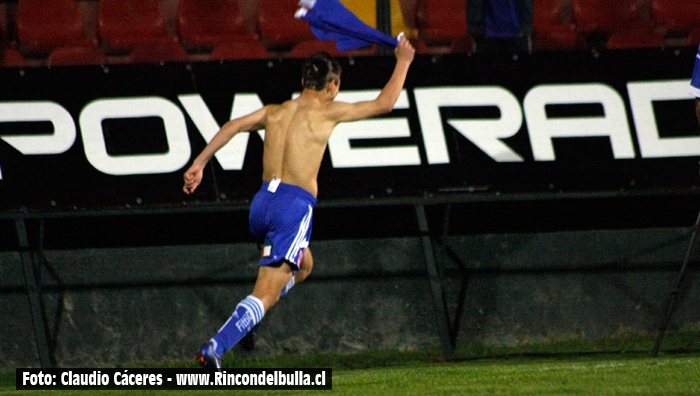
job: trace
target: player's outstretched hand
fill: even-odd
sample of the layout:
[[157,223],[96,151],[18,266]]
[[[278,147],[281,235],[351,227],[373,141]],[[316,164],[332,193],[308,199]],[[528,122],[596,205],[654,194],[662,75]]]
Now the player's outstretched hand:
[[203,169],[193,165],[183,174],[184,182],[183,190],[186,194],[190,194],[194,192],[201,182],[203,177]]
[[409,41],[405,36],[401,36],[398,44],[395,50],[394,50],[397,61],[405,61],[409,63],[413,61],[415,50]]

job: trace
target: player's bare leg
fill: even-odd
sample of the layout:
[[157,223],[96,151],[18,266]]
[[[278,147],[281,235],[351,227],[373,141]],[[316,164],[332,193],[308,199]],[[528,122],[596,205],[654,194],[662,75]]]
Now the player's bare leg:
[[252,295],[262,301],[265,312],[266,312],[279,301],[281,292],[293,277],[292,269],[287,263],[282,263],[278,266],[260,266],[258,277]]
[[[312,271],[314,265],[311,250],[307,247],[303,255],[300,269],[294,273],[292,280],[284,287],[280,293],[280,297],[285,295],[292,287],[304,281]],[[239,343],[243,350],[250,352],[255,349],[259,324],[256,324],[239,342]]]
[[201,347],[195,358],[203,367],[222,370],[222,355],[241,340],[264,316],[266,311],[273,307],[279,300],[282,289],[289,283],[293,276],[291,267],[284,262],[277,265],[260,266],[257,280],[252,294],[241,301],[237,306],[233,314],[212,339],[211,339]]

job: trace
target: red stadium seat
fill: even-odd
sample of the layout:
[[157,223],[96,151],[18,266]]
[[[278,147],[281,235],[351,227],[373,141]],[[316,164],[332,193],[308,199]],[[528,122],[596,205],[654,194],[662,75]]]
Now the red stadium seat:
[[31,56],[45,56],[55,49],[61,47],[75,45],[92,45],[96,42],[87,36],[81,17],[80,11],[76,0],[19,0],[17,8],[16,27],[19,45],[19,49],[23,54]]
[[584,34],[597,34],[608,36],[622,25],[625,25],[640,20],[639,11],[634,0],[572,0],[572,13],[574,22],[578,31]]
[[432,52],[430,47],[428,45],[418,38],[412,38],[414,39],[410,39],[410,41],[415,50],[416,54],[429,54]]
[[7,46],[9,40],[7,33],[7,25],[8,19],[7,21],[6,7],[4,4],[0,4],[0,48]]
[[462,38],[467,35],[467,31],[466,0],[419,0],[417,4],[415,21],[418,32],[419,38],[429,46],[438,45],[451,45],[454,40]]
[[533,28],[538,26],[542,29],[545,29],[550,26],[555,26],[568,23],[564,17],[564,12],[562,4],[560,0],[534,0],[533,4],[534,6]]
[[607,49],[613,49],[647,48],[660,48],[665,46],[665,40],[663,35],[655,31],[645,24],[638,26],[627,26],[618,30],[611,35],[607,43]]
[[248,31],[246,26],[244,17],[240,10],[237,0],[180,0],[177,12],[177,31],[183,46],[189,51],[211,51],[217,44],[231,40],[241,40],[245,41],[258,39],[257,35]]
[[187,53],[177,42],[164,42],[160,43],[147,45],[137,47],[130,55],[130,63],[151,63],[174,62],[180,62],[189,60]]
[[548,26],[546,30],[534,28],[532,39],[533,51],[552,50],[585,50],[588,46],[583,36],[576,31],[574,25],[569,24],[556,25]]
[[289,56],[295,58],[305,58],[310,56],[317,52],[324,51],[328,53],[332,56],[338,56],[342,54],[337,51],[336,43],[332,41],[322,41],[317,39],[302,42],[295,45],[291,52],[290,52]]
[[107,63],[107,57],[98,47],[92,46],[85,47],[64,47],[54,50],[49,56],[47,62],[47,66],[85,65],[101,65]]
[[8,47],[0,49],[0,67],[22,67],[26,66],[26,62],[24,58],[21,53],[17,50],[13,48]]
[[270,54],[263,45],[256,41],[227,41],[219,44],[214,48],[211,54],[211,59],[214,60],[242,59],[265,59],[270,57]]
[[97,23],[98,34],[101,42],[107,52],[122,54],[131,52],[136,46],[147,45],[174,39],[167,31],[165,20],[161,14],[161,10],[157,0],[100,0],[99,5]]
[[311,30],[307,22],[298,19],[293,16],[298,8],[298,0],[259,0],[258,9],[257,22],[261,37],[261,41],[268,49],[279,51],[289,50],[299,43],[316,39]]
[[697,28],[692,31],[688,34],[687,41],[687,45],[690,46],[698,46],[700,43],[700,28]]
[[565,17],[565,12],[561,0],[534,0],[534,13],[532,43],[533,50],[537,51],[542,50],[580,50],[585,49],[587,45],[583,37],[576,30],[576,26]]
[[467,36],[461,37],[454,40],[450,49],[450,53],[459,54],[469,54],[474,52],[474,38],[468,34]]
[[682,1],[676,0],[651,0],[650,11],[652,20],[669,35],[686,35],[693,30],[700,27],[700,5],[697,1],[691,0]]

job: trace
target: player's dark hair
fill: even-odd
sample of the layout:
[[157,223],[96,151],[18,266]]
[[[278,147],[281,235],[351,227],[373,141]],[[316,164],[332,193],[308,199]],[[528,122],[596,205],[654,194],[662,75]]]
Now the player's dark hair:
[[323,90],[329,82],[339,78],[342,70],[340,65],[329,53],[321,51],[311,56],[304,62],[302,67],[303,87],[317,91]]

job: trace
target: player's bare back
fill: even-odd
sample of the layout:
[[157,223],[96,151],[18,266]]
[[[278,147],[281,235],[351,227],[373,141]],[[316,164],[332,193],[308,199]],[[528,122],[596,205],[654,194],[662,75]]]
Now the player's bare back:
[[274,178],[281,179],[284,183],[296,185],[303,188],[316,196],[318,191],[317,182],[317,175],[330,136],[337,123],[328,118],[328,108],[330,103],[323,103],[319,98],[303,95],[298,98],[279,105],[269,107],[266,121],[265,144],[263,163],[263,181],[270,181]]

